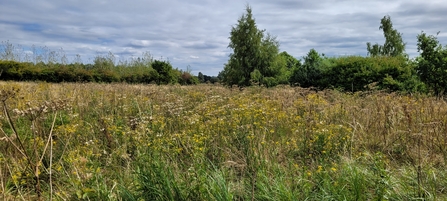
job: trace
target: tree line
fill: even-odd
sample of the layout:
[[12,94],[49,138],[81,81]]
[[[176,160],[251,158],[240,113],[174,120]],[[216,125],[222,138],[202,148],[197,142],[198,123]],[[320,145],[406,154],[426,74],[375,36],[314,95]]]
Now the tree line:
[[153,59],[149,53],[144,53],[142,57],[137,58],[115,64],[115,59],[112,52],[105,56],[96,56],[92,64],[86,64],[82,63],[78,55],[74,63],[67,64],[65,56],[59,54],[54,51],[49,51],[48,55],[40,55],[35,58],[33,62],[29,61],[21,61],[20,56],[16,54],[17,50],[11,43],[5,43],[3,50],[0,54],[0,80],[29,81],[62,82],[102,82],[106,83],[117,82],[135,83],[158,84],[172,84],[191,85],[201,83],[214,83],[218,82],[217,77],[204,75],[200,73],[202,77],[193,75],[189,69],[185,71],[174,68],[169,61],[161,59]]
[[400,33],[394,28],[390,16],[385,16],[381,19],[379,29],[383,31],[385,41],[384,45],[367,43],[366,48],[368,54],[366,57],[358,56],[328,57],[312,48],[302,59],[298,59],[284,51],[280,52],[278,40],[264,30],[258,29],[251,7],[247,6],[246,11],[238,20],[237,24],[232,27],[230,34],[228,47],[233,50],[218,77],[205,75],[199,72],[197,76],[192,74],[189,69],[185,71],[173,68],[169,61],[153,59],[150,54],[146,53],[141,57],[116,64],[112,53],[106,56],[97,56],[92,64],[85,64],[80,61],[79,54],[73,63],[67,64],[65,56],[56,52],[47,50],[48,54],[37,56],[33,62],[18,60],[13,46],[7,43],[0,54],[0,80],[63,82],[121,82],[134,83],[177,84],[219,83],[230,87],[234,86],[243,87],[255,85],[259,86],[272,87],[278,85],[287,85],[305,87],[312,87],[318,89],[334,89],[353,92],[373,89],[391,91],[431,93],[438,96],[446,95],[447,81],[447,46],[443,47],[435,36],[421,32],[417,37],[417,45],[420,55],[413,59],[409,58],[405,51],[405,44]]
[[428,35],[423,32],[417,36],[419,56],[411,60],[405,52],[405,44],[402,39],[402,34],[393,28],[390,16],[384,16],[381,20],[379,29],[383,31],[385,41],[384,45],[366,43],[367,57],[355,56],[327,57],[312,48],[301,61],[285,52],[279,52],[279,43],[276,38],[263,30],[258,29],[251,8],[247,6],[246,11],[239,19],[237,24],[231,28],[229,47],[234,51],[229,55],[229,59],[218,76],[223,84],[227,86],[237,86],[242,87],[256,85],[271,87],[280,84],[288,84],[293,86],[312,87],[319,89],[336,89],[344,91],[359,91],[373,89],[392,91],[401,91],[410,93],[417,92],[430,92],[436,95],[445,95],[447,86],[447,47],[443,47],[438,41],[436,36]]

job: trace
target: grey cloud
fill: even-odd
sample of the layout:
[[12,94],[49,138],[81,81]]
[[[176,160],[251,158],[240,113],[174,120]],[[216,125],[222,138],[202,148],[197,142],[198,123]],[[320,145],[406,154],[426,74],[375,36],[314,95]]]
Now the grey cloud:
[[438,38],[442,44],[447,45],[447,31],[444,26],[447,13],[447,5],[441,0],[424,1],[420,0],[372,1],[344,0],[324,0],[318,1],[296,0],[250,0],[246,2],[235,0],[222,1],[214,0],[201,0],[181,1],[177,0],[155,1],[140,0],[128,1],[111,0],[107,1],[69,0],[64,1],[48,0],[39,0],[33,1],[18,0],[2,2],[0,8],[0,41],[6,41],[26,47],[36,46],[46,46],[53,50],[63,48],[68,57],[80,54],[85,61],[91,61],[96,55],[111,52],[121,59],[141,56],[143,52],[151,52],[155,58],[169,59],[175,68],[185,69],[189,64],[193,71],[215,76],[227,61],[231,50],[227,48],[229,41],[229,32],[244,12],[246,3],[250,4],[259,29],[264,29],[277,37],[281,44],[280,49],[300,58],[312,48],[329,56],[350,55],[366,55],[366,42],[383,43],[383,36],[379,28],[381,18],[385,15],[390,15],[396,29],[402,33],[407,46],[407,52],[412,56],[417,55],[416,46],[416,37],[422,30],[430,34],[442,31]]
[[207,50],[211,49],[215,49],[219,47],[220,47],[219,44],[207,42],[192,42],[194,43],[190,43],[183,46],[185,48],[194,49]]

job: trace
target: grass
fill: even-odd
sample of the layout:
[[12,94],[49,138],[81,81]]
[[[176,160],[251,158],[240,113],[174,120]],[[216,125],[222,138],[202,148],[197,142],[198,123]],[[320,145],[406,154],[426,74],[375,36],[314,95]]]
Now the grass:
[[0,116],[0,199],[7,200],[256,200],[447,200],[446,142],[447,136],[447,104],[444,100],[422,95],[404,95],[375,92],[349,94],[331,90],[315,92],[300,88],[278,87],[269,89],[256,87],[239,90],[233,90],[216,85],[168,86],[80,83],[76,84],[64,83],[58,84],[38,83],[0,82],[2,109]]

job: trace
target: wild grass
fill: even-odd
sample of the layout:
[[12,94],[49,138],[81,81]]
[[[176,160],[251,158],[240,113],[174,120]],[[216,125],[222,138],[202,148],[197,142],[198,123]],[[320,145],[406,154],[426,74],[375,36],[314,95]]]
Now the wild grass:
[[176,86],[131,85],[127,84],[61,83],[62,84],[1,82],[0,145],[0,199],[7,200],[254,200],[447,200],[447,173],[446,169],[447,149],[447,104],[444,100],[423,95],[403,95],[378,92],[362,92],[350,94],[329,90],[316,92],[301,88],[279,87],[266,89],[256,87],[233,90],[216,85]]

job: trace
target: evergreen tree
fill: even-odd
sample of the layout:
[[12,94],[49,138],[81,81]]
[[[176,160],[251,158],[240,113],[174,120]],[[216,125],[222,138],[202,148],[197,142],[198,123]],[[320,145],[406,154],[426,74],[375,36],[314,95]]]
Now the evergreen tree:
[[285,51],[284,51],[279,54],[279,56],[280,56],[285,60],[286,64],[286,68],[289,70],[294,68],[297,67],[301,66],[301,64],[300,60],[296,59],[296,58],[289,54]]
[[320,66],[323,60],[319,54],[315,49],[311,49],[308,54],[304,57],[304,64],[301,66],[296,66],[293,70],[290,80],[291,85],[297,85],[303,87],[309,87],[314,86],[314,87],[318,86],[318,82],[322,75],[321,71]]
[[246,9],[246,13],[238,20],[238,24],[232,28],[229,39],[230,39],[229,49],[230,48],[234,50],[223,70],[219,75],[222,79],[223,83],[228,86],[237,85],[241,87],[251,85],[254,77],[259,84],[263,83],[264,77],[275,78],[280,72],[280,66],[277,59],[279,48],[279,44],[275,37],[272,37],[269,33],[264,37],[265,30],[259,30],[253,17],[251,8],[247,5]]

